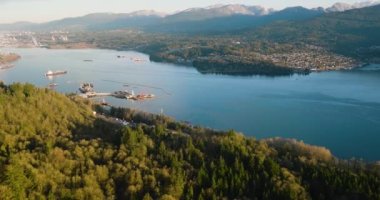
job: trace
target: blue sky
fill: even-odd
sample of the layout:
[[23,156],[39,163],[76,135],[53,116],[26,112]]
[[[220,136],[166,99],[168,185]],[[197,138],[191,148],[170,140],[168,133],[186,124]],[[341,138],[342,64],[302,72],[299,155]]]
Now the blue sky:
[[[139,10],[155,10],[163,12],[173,12],[193,7],[203,7],[218,4],[234,4],[261,5],[270,8],[280,9],[291,6],[318,7],[318,6],[327,7],[339,0],[319,0],[315,1],[309,0],[225,0],[221,1],[213,0],[134,0],[0,0],[0,23],[9,23],[19,21],[43,22],[56,19],[73,16],[79,16],[90,13],[99,12],[129,12]],[[354,3],[361,0],[342,0],[339,2]]]

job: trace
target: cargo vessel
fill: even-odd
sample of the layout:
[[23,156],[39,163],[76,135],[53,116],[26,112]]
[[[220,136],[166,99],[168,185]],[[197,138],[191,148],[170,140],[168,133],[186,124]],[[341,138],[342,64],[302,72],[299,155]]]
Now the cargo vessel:
[[49,70],[45,75],[46,76],[55,76],[60,75],[67,74],[67,71],[53,71]]

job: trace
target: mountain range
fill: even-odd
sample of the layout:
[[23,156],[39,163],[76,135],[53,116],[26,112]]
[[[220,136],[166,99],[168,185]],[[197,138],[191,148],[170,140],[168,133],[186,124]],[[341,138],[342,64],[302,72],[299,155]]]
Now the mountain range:
[[150,32],[165,32],[176,33],[181,32],[185,33],[204,32],[225,32],[261,26],[277,21],[300,21],[305,20],[328,13],[335,12],[342,12],[347,10],[371,6],[375,5],[380,3],[380,1],[370,1],[366,2],[353,4],[337,3],[328,8],[319,8],[309,9],[301,7],[291,7],[276,11],[270,8],[265,8],[261,6],[249,6],[237,4],[223,5],[216,5],[204,8],[193,8],[170,14],[161,13],[150,10],[146,10],[129,13],[96,13],[78,17],[67,18],[43,23],[20,22],[12,24],[0,24],[0,30],[6,30],[11,31],[16,30],[41,31],[64,30],[72,31],[95,30],[130,29],[138,29]]

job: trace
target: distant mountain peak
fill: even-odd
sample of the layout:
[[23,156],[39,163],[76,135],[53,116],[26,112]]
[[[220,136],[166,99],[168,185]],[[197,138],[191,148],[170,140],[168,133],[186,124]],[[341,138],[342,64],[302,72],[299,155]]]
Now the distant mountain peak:
[[140,11],[136,11],[128,14],[131,16],[155,16],[164,17],[168,14],[160,12],[159,12],[152,10],[138,10]]
[[206,8],[206,9],[210,9],[219,8],[225,6],[225,4],[214,4],[216,5],[211,5],[207,7]]
[[94,13],[88,14],[82,17],[94,18],[111,17],[123,16],[130,17],[147,17],[152,16],[163,17],[167,15],[164,13],[157,12],[153,10],[138,10],[140,11],[136,11],[129,13],[114,13],[110,12],[98,13]]
[[291,10],[310,10],[302,6],[295,6],[293,7],[288,7],[283,9],[282,11]]
[[174,14],[171,21],[194,20],[194,21],[220,17],[226,17],[234,15],[245,15],[260,16],[267,15],[275,11],[274,10],[265,8],[261,6],[250,6],[239,4],[219,4],[201,8],[192,8],[181,11]]
[[380,1],[378,0],[375,1],[372,0],[368,1],[360,2],[352,4],[342,2],[338,2],[333,5],[325,10],[328,12],[341,12],[353,9],[355,9],[367,7],[378,5],[380,4]]

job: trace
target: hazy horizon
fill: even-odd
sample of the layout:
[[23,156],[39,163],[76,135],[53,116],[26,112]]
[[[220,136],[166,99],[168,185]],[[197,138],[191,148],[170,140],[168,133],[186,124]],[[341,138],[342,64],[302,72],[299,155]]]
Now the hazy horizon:
[[329,7],[338,2],[347,3],[351,4],[366,1],[350,0],[343,1],[323,0],[317,2],[313,2],[302,0],[281,1],[277,0],[259,0],[255,1],[247,0],[225,0],[221,1],[211,0],[204,1],[196,0],[181,2],[171,0],[167,0],[156,2],[151,2],[148,0],[140,0],[139,2],[135,2],[123,0],[111,0],[107,1],[95,0],[82,0],[78,1],[72,0],[67,0],[64,2],[57,0],[0,0],[0,23],[31,22],[39,23],[70,17],[75,17],[93,13],[128,13],[141,10],[152,10],[165,13],[173,13],[190,8],[199,7],[206,7],[218,4],[232,4],[259,5],[268,8],[272,8],[278,10],[288,7],[301,6],[308,8],[325,7]]

